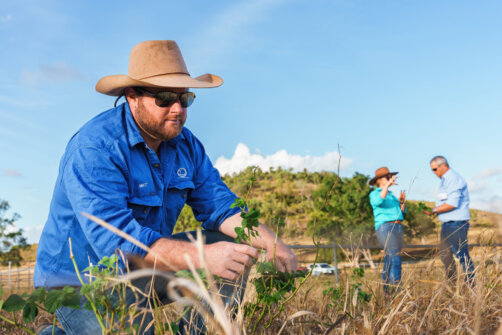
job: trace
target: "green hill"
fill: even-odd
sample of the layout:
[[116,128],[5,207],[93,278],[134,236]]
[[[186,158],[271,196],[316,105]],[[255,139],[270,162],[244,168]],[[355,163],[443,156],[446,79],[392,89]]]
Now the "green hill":
[[[248,203],[248,207],[260,210],[262,222],[275,231],[277,221],[284,220],[285,224],[280,230],[280,236],[291,244],[310,243],[315,221],[317,239],[326,242],[334,241],[345,242],[352,234],[352,239],[361,237],[368,242],[374,242],[373,214],[368,197],[371,190],[368,184],[370,177],[356,172],[351,178],[341,178],[331,172],[312,172],[304,171],[296,173],[278,168],[266,172],[251,167],[240,173],[222,177],[228,186]],[[404,221],[405,239],[409,244],[412,240],[421,240],[437,232],[438,222],[422,213],[416,201],[407,201],[408,210]],[[501,215],[472,209],[471,230],[491,231],[492,236],[498,235],[498,225]],[[189,207],[184,207],[176,228],[176,232],[195,228],[200,225],[195,221]]]

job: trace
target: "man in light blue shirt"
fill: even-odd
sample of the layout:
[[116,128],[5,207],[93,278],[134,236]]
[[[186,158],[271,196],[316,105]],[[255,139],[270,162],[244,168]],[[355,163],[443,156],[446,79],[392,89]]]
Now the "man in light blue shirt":
[[466,274],[466,280],[473,285],[474,273],[474,267],[469,255],[467,237],[470,216],[469,207],[469,196],[467,184],[463,178],[456,172],[451,169],[445,157],[441,156],[435,156],[430,162],[431,169],[436,176],[441,179],[437,195],[436,206],[432,211],[426,211],[426,214],[436,215],[442,223],[441,229],[440,256],[445,268],[448,279],[454,280],[456,276],[456,270],[453,255],[457,257],[462,265]]

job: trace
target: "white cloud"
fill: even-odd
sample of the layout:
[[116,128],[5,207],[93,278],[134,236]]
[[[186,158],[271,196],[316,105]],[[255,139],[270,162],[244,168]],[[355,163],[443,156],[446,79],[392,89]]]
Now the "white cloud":
[[502,167],[491,167],[483,170],[468,181],[468,185],[470,193],[481,193],[487,190],[488,186],[493,183],[488,180],[496,177],[502,176]]
[[5,169],[2,171],[4,176],[11,177],[20,177],[24,175],[19,171],[10,169],[9,169]]
[[483,180],[475,180],[475,179],[467,181],[469,193],[478,193],[482,192],[486,190],[487,186],[486,182]]
[[328,152],[322,156],[311,156],[309,155],[303,156],[291,154],[285,150],[281,150],[271,155],[265,156],[260,153],[251,154],[249,149],[244,143],[239,143],[236,148],[233,157],[229,159],[222,156],[215,161],[215,166],[222,175],[236,173],[245,169],[250,166],[257,166],[264,170],[268,170],[272,167],[276,168],[279,167],[286,169],[290,168],[295,172],[305,169],[312,171],[336,171],[340,162],[340,168],[344,169],[352,165],[353,159],[341,157],[337,151]]
[[24,230],[24,234],[23,234],[26,238],[29,244],[38,243],[40,239],[40,237],[44,227],[44,223],[39,225],[29,226],[25,228],[23,228]]
[[22,82],[31,85],[35,85],[41,82],[47,82],[65,83],[73,81],[85,80],[87,78],[77,69],[71,67],[64,62],[60,62],[53,65],[42,65],[35,71],[23,70],[21,74]]
[[498,196],[494,196],[488,199],[480,199],[472,200],[469,207],[473,208],[488,211],[500,213],[502,212],[502,197]]
[[478,175],[473,178],[484,179],[500,175],[502,175],[502,167],[492,167],[481,171]]
[[12,14],[8,14],[5,16],[0,16],[0,23],[5,23],[9,21],[13,18]]

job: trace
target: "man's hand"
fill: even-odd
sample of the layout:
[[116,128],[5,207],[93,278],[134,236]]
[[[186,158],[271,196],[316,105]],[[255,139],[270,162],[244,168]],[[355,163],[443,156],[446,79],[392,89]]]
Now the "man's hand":
[[246,245],[228,242],[218,242],[211,244],[205,245],[204,248],[205,257],[208,269],[214,275],[231,280],[236,280],[240,274],[244,273],[246,267],[249,267],[253,265],[254,261],[259,256],[259,252],[253,247]]
[[429,216],[432,216],[437,214],[438,213],[434,212],[431,210],[424,209],[423,212],[425,214]]
[[[288,246],[283,243],[282,241],[278,240],[275,249],[275,264],[278,271],[283,272],[293,272],[297,270],[297,258],[295,254],[290,250]],[[274,255],[274,244],[267,246],[267,261],[273,261]]]

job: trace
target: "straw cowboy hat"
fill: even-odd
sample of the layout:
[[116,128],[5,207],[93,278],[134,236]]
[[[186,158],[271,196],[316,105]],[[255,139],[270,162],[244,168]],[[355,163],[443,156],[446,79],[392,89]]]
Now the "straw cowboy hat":
[[129,60],[128,75],[112,75],[101,78],[96,85],[96,91],[111,96],[118,96],[122,94],[124,89],[128,87],[150,87],[154,88],[158,87],[185,88],[208,88],[220,86],[223,82],[221,77],[211,74],[206,74],[193,78],[190,76],[179,48],[175,41],[169,40],[155,40],[151,41],[145,41],[135,45],[131,51]]
[[384,177],[390,175],[395,175],[399,173],[397,172],[390,172],[388,168],[386,167],[381,167],[375,171],[375,175],[369,182],[370,185],[374,185],[374,184],[379,178]]

